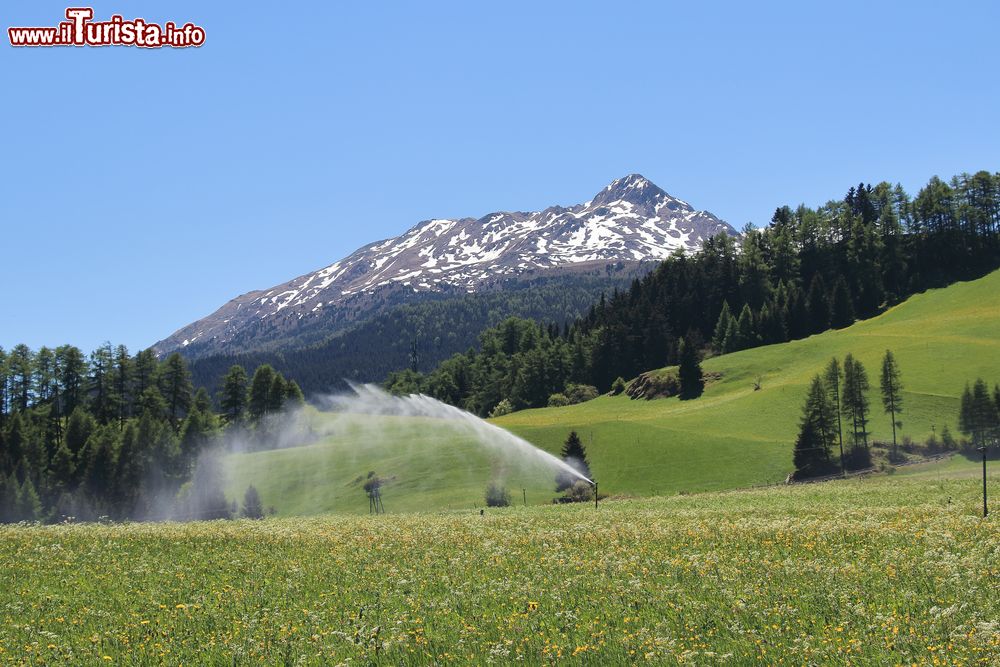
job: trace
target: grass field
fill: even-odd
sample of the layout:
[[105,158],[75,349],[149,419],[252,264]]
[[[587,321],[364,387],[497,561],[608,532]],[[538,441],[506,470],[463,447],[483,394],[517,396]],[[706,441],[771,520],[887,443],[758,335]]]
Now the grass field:
[[[978,518],[978,479],[933,479],[893,475],[815,485],[608,502],[600,506],[554,506],[468,511],[357,517],[341,515],[183,524],[0,526],[0,663],[15,664],[422,664],[551,663],[606,665],[645,661],[656,664],[995,665],[1000,661],[1000,536],[996,521]],[[992,477],[991,494],[1000,496],[1000,478]]]
[[[967,381],[980,377],[1000,383],[1000,271],[984,278],[917,295],[875,318],[803,340],[749,350],[706,360],[704,370],[723,374],[720,381],[710,384],[701,398],[691,401],[670,400],[634,401],[625,396],[606,396],[583,404],[555,409],[525,410],[499,419],[494,422],[549,450],[556,450],[570,429],[576,429],[584,439],[595,475],[608,491],[644,495],[724,489],[781,481],[792,468],[791,451],[808,382],[833,357],[852,353],[866,366],[872,386],[872,431],[875,439],[891,440],[890,418],[882,413],[878,387],[881,358],[887,348],[893,351],[900,365],[905,392],[902,434],[921,441],[947,424],[957,438],[958,399]],[[760,376],[763,389],[754,392],[753,383]]]
[[[871,320],[791,343],[760,348],[706,360],[705,371],[722,373],[722,379],[709,385],[701,399],[683,402],[675,398],[649,401],[607,396],[576,406],[522,411],[493,421],[547,450],[557,453],[571,428],[579,431],[603,493],[646,496],[728,489],[781,482],[792,468],[791,449],[808,381],[830,358],[851,352],[866,365],[872,384],[872,427],[876,438],[889,439],[889,418],[881,413],[877,390],[880,359],[887,347],[897,355],[906,391],[902,433],[919,440],[948,424],[956,435],[958,398],[967,380],[980,376],[1000,382],[1000,271],[979,280],[921,294]],[[492,455],[439,419],[369,417],[363,428],[357,424],[309,447],[230,456],[228,495],[237,499],[250,482],[259,487],[264,502],[283,515],[369,511],[358,477],[372,470],[392,480],[385,489],[384,501],[388,512],[467,508],[482,505],[484,488],[492,478],[503,478],[515,500],[539,505],[552,501],[552,472]],[[752,384],[759,375],[763,389],[754,392]]]
[[229,473],[227,497],[239,498],[248,484],[253,483],[259,490],[265,506],[272,505],[280,515],[298,515],[328,512],[368,514],[369,506],[362,482],[370,470],[388,480],[382,491],[382,501],[387,512],[469,508],[484,504],[485,487],[493,479],[505,479],[519,504],[526,499],[533,504],[549,503],[554,495],[554,475],[550,469],[512,456],[500,456],[447,420],[422,417],[356,416],[340,417],[315,413],[312,417],[318,428],[334,429],[334,434],[313,445],[229,456],[227,466]]

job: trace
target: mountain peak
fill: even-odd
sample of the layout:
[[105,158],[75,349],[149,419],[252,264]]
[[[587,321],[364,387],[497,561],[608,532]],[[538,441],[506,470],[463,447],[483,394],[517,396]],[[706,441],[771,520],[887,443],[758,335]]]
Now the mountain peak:
[[664,201],[677,202],[686,208],[686,203],[673,198],[647,178],[637,173],[631,173],[621,178],[617,179],[607,186],[592,199],[592,205],[605,205],[621,201],[627,202],[637,206],[644,207],[654,210],[658,204]]
[[208,317],[184,327],[155,346],[159,354],[183,348],[191,355],[228,350],[245,350],[249,345],[263,346],[311,327],[316,336],[323,336],[385,302],[401,303],[408,295],[421,292],[458,293],[473,292],[526,273],[566,269],[591,263],[597,266],[613,263],[663,260],[677,249],[696,250],[706,238],[723,230],[734,235],[736,230],[706,211],[697,211],[685,202],[672,197],[640,174],[633,173],[613,181],[589,202],[569,207],[554,206],[538,212],[495,212],[479,219],[425,220],[398,237],[369,244],[329,266],[265,290],[251,292],[233,300]]

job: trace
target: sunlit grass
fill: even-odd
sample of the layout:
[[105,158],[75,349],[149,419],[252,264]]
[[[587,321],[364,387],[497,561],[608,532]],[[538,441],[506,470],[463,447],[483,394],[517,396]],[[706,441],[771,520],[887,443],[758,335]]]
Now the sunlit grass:
[[[15,664],[289,664],[540,663],[562,661],[600,665],[645,661],[657,664],[996,664],[1000,654],[1000,534],[995,521],[978,518],[979,480],[884,477],[821,485],[613,502],[600,506],[556,506],[470,511],[366,517],[332,516],[229,522],[0,528],[0,662]],[[994,477],[990,492],[1000,495],[1000,482]]]

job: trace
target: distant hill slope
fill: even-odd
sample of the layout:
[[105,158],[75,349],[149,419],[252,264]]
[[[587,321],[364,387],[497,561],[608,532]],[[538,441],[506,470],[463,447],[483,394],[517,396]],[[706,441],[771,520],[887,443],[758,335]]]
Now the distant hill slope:
[[[873,319],[798,341],[753,349],[706,360],[705,371],[723,374],[699,399],[682,402],[675,398],[648,401],[606,396],[575,406],[521,411],[493,421],[551,452],[557,452],[570,429],[580,433],[602,492],[648,495],[730,488],[781,481],[792,468],[791,451],[807,383],[833,357],[852,353],[865,364],[873,385],[871,425],[875,438],[890,438],[889,418],[881,413],[877,390],[879,361],[886,348],[895,352],[902,372],[905,401],[902,434],[921,439],[947,424],[957,434],[958,397],[967,381],[978,376],[1000,382],[1000,271],[981,279],[919,294]],[[482,490],[496,472],[495,463],[476,447],[430,420],[408,423],[396,420],[376,442],[360,442],[348,432],[310,447],[231,456],[230,495],[253,483],[280,513],[364,510],[364,495],[351,480],[371,469],[396,480],[387,492],[392,510],[466,507],[482,502]],[[506,473],[506,483],[516,493],[524,486],[529,503],[549,502],[554,494],[549,479],[534,469]],[[758,376],[763,383],[760,392],[752,388]]]
[[407,302],[425,293],[462,294],[489,289],[512,278],[543,270],[572,269],[579,266],[662,260],[678,249],[696,250],[706,238],[723,231],[737,233],[727,223],[672,196],[638,174],[631,174],[608,185],[587,202],[569,207],[554,206],[535,213],[497,212],[478,218],[424,220],[396,238],[369,244],[333,264],[269,289],[253,291],[232,300],[212,314],[186,326],[153,346],[159,355],[182,349],[189,359],[221,353],[242,353],[319,342],[346,325],[375,314],[386,306]]
[[426,372],[448,357],[478,345],[479,333],[512,315],[561,325],[585,314],[603,293],[626,288],[632,279],[653,269],[654,263],[618,263],[613,265],[579,267],[571,273],[550,274],[541,271],[535,276],[509,280],[499,287],[471,294],[455,295],[429,294],[416,303],[397,305],[348,326],[319,342],[237,354],[225,353],[196,358],[189,362],[195,384],[216,391],[224,374],[233,363],[241,364],[250,372],[262,363],[269,363],[284,375],[296,380],[307,395],[321,394],[346,388],[345,380],[356,382],[382,382],[390,372],[415,366],[418,370]]

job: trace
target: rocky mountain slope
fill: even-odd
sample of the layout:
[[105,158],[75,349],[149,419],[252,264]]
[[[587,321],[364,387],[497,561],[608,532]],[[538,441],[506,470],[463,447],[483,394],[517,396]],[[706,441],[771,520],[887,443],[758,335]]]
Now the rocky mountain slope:
[[707,237],[720,232],[737,233],[727,223],[672,196],[636,173],[612,182],[586,203],[568,207],[554,206],[538,212],[496,212],[478,219],[438,219],[421,222],[400,236],[368,245],[331,265],[269,289],[250,292],[230,301],[211,315],[186,326],[153,347],[161,355],[178,349],[192,357],[273,347],[289,337],[301,342],[315,341],[346,324],[386,306],[405,301],[410,293],[473,293],[525,275],[600,267],[607,264],[640,263],[663,259],[677,249],[696,250]]

